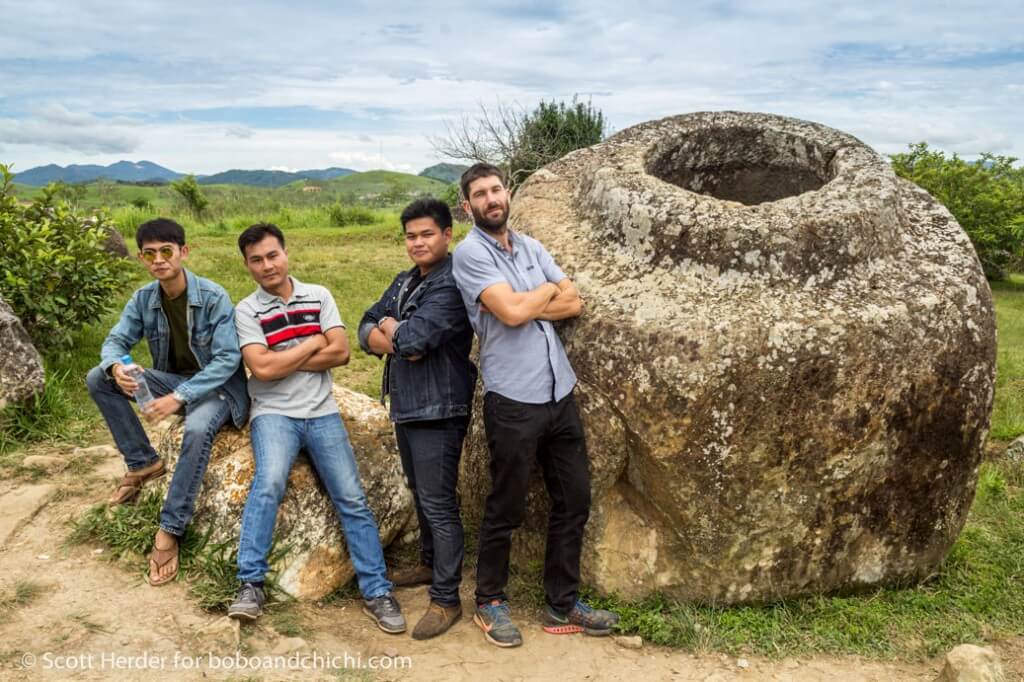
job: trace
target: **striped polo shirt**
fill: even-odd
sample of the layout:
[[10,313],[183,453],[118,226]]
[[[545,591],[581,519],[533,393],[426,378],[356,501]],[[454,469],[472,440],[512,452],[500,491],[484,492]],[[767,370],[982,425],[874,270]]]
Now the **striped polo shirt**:
[[[258,287],[256,291],[238,303],[235,309],[235,320],[240,348],[252,344],[260,344],[272,351],[280,351],[296,345],[309,336],[344,326],[332,295],[325,287],[303,283],[290,276],[293,289],[292,297],[287,301]],[[298,371],[284,378],[273,381],[263,381],[250,376],[247,389],[252,400],[251,419],[263,414],[277,414],[295,418],[315,418],[339,412],[331,391],[332,381],[330,370],[316,372]]]

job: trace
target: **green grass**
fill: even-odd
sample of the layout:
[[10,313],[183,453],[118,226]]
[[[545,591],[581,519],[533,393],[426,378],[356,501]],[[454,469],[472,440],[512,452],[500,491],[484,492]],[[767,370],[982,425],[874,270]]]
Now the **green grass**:
[[[109,547],[113,558],[125,561],[136,567],[143,578],[148,574],[148,558],[159,524],[159,514],[164,499],[158,490],[152,489],[143,492],[135,504],[110,507],[105,504],[95,505],[78,519],[71,520],[71,530],[65,541],[70,545],[99,542]],[[186,579],[191,594],[203,609],[220,610],[231,602],[237,590],[237,542],[212,542],[209,529],[200,529],[190,526],[181,540],[179,552],[180,569],[178,579]],[[272,565],[285,556],[288,548],[274,546],[268,558]],[[277,594],[276,574],[272,571],[267,577],[268,591]]]
[[5,623],[9,621],[17,610],[29,605],[38,599],[45,590],[43,585],[35,581],[22,579],[15,582],[11,588],[0,593],[0,623]]
[[991,283],[995,300],[998,342],[997,347],[997,379],[990,437],[996,440],[1010,440],[1024,433],[1024,275],[1014,273],[1007,281]]

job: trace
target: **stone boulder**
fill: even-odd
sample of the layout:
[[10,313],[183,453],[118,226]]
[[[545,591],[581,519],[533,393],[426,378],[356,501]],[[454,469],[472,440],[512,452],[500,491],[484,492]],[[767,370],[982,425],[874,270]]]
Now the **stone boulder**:
[[19,402],[41,394],[45,383],[45,374],[42,359],[20,321],[8,304],[0,297],[0,409],[4,408],[8,403]]
[[935,682],[1005,682],[1005,673],[997,655],[991,648],[967,644],[963,644],[954,648],[946,655],[944,668]]
[[[993,400],[996,340],[991,293],[971,243],[949,212],[924,191],[895,176],[887,162],[858,139],[821,125],[771,115],[722,112],[671,117],[626,129],[600,144],[573,153],[537,172],[520,188],[512,207],[512,226],[539,239],[580,288],[585,304],[582,318],[564,323],[560,331],[580,381],[577,392],[589,442],[594,502],[584,546],[583,579],[603,591],[636,598],[659,590],[683,599],[722,603],[750,602],[925,577],[942,562],[962,527],[972,500]],[[464,459],[462,490],[466,511],[479,515],[490,484],[479,400]],[[517,535],[514,562],[538,558],[543,550],[547,499],[537,475],[525,526]]]
[[[286,494],[278,513],[274,536],[277,547],[290,547],[289,551],[274,568],[278,571],[278,584],[292,596],[299,599],[318,599],[355,577],[336,512],[307,457],[303,454],[298,459],[290,475]],[[378,524],[382,543],[385,547],[402,534],[415,516],[411,494],[405,484],[392,428],[386,411],[376,400],[336,385],[333,391],[351,440],[367,497]],[[197,500],[193,526],[200,532],[212,527],[211,541],[238,544],[242,513],[254,472],[248,425],[243,430],[225,429],[216,436],[202,489]],[[172,469],[179,453],[184,420],[178,420],[154,439],[157,449]],[[163,478],[164,490],[171,479],[169,475]]]
[[[114,226],[106,223],[103,228],[107,235],[103,245],[104,250],[108,253],[119,258],[127,258],[129,255],[128,247],[124,238],[120,231]],[[94,215],[86,219],[85,224],[89,227],[93,227],[99,223],[99,218]]]

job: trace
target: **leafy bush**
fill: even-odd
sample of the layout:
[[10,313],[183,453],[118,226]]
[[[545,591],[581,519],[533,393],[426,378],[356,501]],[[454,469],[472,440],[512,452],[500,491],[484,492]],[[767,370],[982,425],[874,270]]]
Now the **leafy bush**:
[[344,227],[352,225],[370,225],[377,221],[377,214],[372,210],[362,206],[337,204],[332,206],[329,213],[331,222],[334,226],[340,227]]
[[0,242],[3,246],[3,267],[0,271],[0,294],[12,308],[39,349],[45,351],[68,341],[72,332],[95,319],[111,307],[114,293],[121,287],[126,267],[121,260],[105,251],[104,244],[111,226],[104,215],[83,218],[76,214],[67,203],[55,201],[55,187],[48,187],[31,206],[20,206],[12,195],[12,176],[7,166],[0,164]]
[[948,158],[940,151],[929,149],[925,142],[910,145],[910,152],[890,156],[896,174],[914,182],[929,192],[948,208],[971,239],[987,277],[996,280],[1004,279],[1010,266],[1024,255],[1024,169],[1014,167],[1014,158],[983,153],[978,161],[964,161],[955,154]]
[[507,162],[511,185],[517,186],[536,170],[547,164],[557,160],[572,151],[596,144],[603,139],[606,125],[601,111],[588,102],[580,102],[574,97],[571,104],[541,101],[537,108],[523,119],[517,147]]
[[180,179],[171,183],[170,187],[181,197],[187,208],[197,220],[201,220],[204,212],[209,205],[209,201],[201,190],[194,175],[188,175]]

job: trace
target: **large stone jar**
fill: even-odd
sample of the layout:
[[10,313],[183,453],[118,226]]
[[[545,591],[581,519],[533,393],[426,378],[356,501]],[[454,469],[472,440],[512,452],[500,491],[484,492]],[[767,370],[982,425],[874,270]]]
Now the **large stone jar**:
[[[582,290],[584,315],[560,330],[580,382],[578,392],[590,450],[594,502],[584,547],[583,578],[601,590],[635,598],[658,590],[685,599],[732,604],[923,577],[940,565],[964,523],[973,495],[992,404],[995,366],[995,329],[991,294],[972,246],[949,212],[927,193],[895,175],[886,161],[857,139],[821,125],[771,115],[722,112],[672,117],[629,128],[598,145],[571,154],[532,175],[513,201],[512,226],[541,240]],[[464,464],[463,490],[466,506],[479,514],[489,485],[483,424],[477,413]],[[538,476],[532,491],[528,521],[517,537],[517,560],[541,557],[547,502]]]

